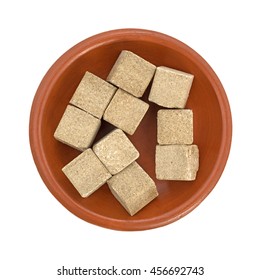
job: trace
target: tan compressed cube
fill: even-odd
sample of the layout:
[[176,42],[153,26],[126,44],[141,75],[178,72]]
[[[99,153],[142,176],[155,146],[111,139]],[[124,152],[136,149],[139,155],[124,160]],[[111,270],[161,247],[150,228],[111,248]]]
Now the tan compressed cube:
[[143,208],[154,199],[158,196],[157,188],[154,182],[146,172],[135,162],[134,162],[119,173],[108,180],[108,185],[111,191],[116,198],[122,205],[131,216],[135,214]]
[[106,80],[128,92],[137,97],[141,97],[144,93],[149,84],[153,77],[154,73],[156,69],[156,66],[135,54],[127,50],[123,50],[120,54],[114,65],[111,70]]
[[197,172],[199,168],[199,151],[197,145],[168,145],[164,146],[158,145],[156,147],[156,178],[160,180],[175,180],[190,181],[195,180]]
[[68,105],[55,131],[54,136],[57,140],[72,147],[82,151],[86,149],[91,146],[101,125],[101,120],[98,119],[84,111],[80,109],[70,105]]
[[163,109],[158,111],[157,116],[157,139],[158,143],[162,145],[175,144],[193,144],[193,114],[192,110],[188,109]]
[[129,165],[139,157],[139,153],[137,150],[122,130],[118,129],[113,130],[113,131],[106,135],[93,146],[93,150],[98,157],[112,175],[116,174],[122,170]]
[[106,110],[104,114],[103,119],[131,135],[134,133],[141,121],[150,106],[145,102],[131,95],[122,89],[118,89]]
[[149,101],[153,102],[161,106],[168,108],[184,108],[186,104],[192,84],[194,76],[191,74],[176,70],[168,67],[161,66],[157,67],[149,96]]
[[111,175],[91,149],[89,148],[61,169],[82,197],[86,197],[90,195],[105,183],[111,176]]
[[70,103],[80,108],[98,118],[101,118],[105,110],[117,89],[117,88],[102,79],[91,73],[87,71],[81,81],[71,99]]

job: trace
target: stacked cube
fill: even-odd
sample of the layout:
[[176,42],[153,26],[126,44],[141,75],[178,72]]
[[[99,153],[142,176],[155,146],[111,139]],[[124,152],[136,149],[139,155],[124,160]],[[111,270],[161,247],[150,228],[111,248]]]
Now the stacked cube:
[[85,150],[91,146],[101,125],[101,119],[104,113],[104,112],[117,89],[116,87],[89,72],[86,72],[71,99],[54,134],[55,138],[60,141],[81,151]]
[[171,108],[173,109],[162,109],[158,111],[157,118],[157,134],[156,159],[155,167],[156,173],[156,178],[160,180],[181,180],[188,181],[195,180],[199,165],[199,153],[197,145],[193,145],[193,112],[189,109],[184,109],[189,95],[194,76],[190,74],[166,67],[158,67],[156,71],[149,97],[149,100],[163,107]]
[[[153,78],[156,67],[142,58],[129,51],[122,51],[108,76],[107,82],[89,72],[86,72],[69,103],[54,134],[55,138],[61,142],[84,152],[61,169],[82,197],[87,197],[107,182],[112,193],[131,216],[135,214],[159,195],[155,183],[136,161],[139,156],[139,152],[130,141],[125,133],[133,135],[150,106],[140,99]],[[101,124],[101,118],[115,126],[115,129],[93,144],[95,138]]]

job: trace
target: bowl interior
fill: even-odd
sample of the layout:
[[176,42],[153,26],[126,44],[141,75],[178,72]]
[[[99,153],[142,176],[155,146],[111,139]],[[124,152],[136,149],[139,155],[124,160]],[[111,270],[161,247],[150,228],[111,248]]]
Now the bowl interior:
[[[32,107],[30,129],[30,137],[32,150],[37,167],[48,188],[65,207],[84,220],[105,227],[124,230],[135,230],[153,228],[172,222],[183,216],[190,211],[203,200],[212,189],[222,172],[229,152],[223,152],[225,145],[230,146],[230,129],[223,129],[229,122],[223,111],[229,109],[223,89],[214,73],[204,60],[191,49],[173,38],[152,32],[141,31],[143,36],[130,30],[116,33],[109,32],[84,41],[74,47],[61,57],[52,67],[46,75],[39,87]],[[156,118],[157,112],[161,107],[148,101],[149,86],[142,99],[150,104],[148,111],[134,135],[129,137],[141,154],[137,161],[152,178],[157,185],[159,196],[136,215],[131,217],[113,196],[106,184],[89,197],[83,200],[60,169],[77,156],[80,152],[55,140],[53,134],[67,105],[82,77],[87,70],[105,79],[119,54],[123,50],[129,50],[158,66],[166,66],[190,73],[195,76],[186,108],[193,109],[194,119],[194,143],[198,145],[200,153],[200,166],[196,180],[191,182],[171,181],[161,181],[156,179],[155,174]],[[96,140],[110,131],[113,127],[104,121],[97,136]]]

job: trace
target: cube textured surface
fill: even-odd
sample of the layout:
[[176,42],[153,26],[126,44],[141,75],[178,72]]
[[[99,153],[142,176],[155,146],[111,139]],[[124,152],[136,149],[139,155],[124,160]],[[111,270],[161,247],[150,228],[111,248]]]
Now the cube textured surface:
[[134,162],[119,173],[108,180],[108,185],[111,191],[116,198],[122,205],[127,211],[131,215],[135,214],[144,207],[150,202],[158,196],[157,188],[154,182],[146,172],[135,162]]
[[55,131],[54,136],[57,140],[72,147],[82,151],[90,147],[99,129],[102,121],[98,119],[84,111],[80,109],[70,105],[68,105]]
[[164,146],[158,145],[156,147],[156,178],[160,180],[175,180],[190,181],[195,180],[196,176],[199,166],[199,151],[197,145],[168,145]]
[[162,145],[175,144],[193,144],[193,114],[192,110],[188,109],[163,109],[158,111],[157,116],[157,139],[158,143]]
[[105,166],[112,175],[116,174],[122,170],[129,165],[139,157],[139,153],[138,151],[131,142],[122,130],[118,129],[113,130],[113,131],[106,135],[96,143],[94,144],[93,149],[95,153]]
[[156,66],[145,60],[132,52],[123,50],[120,54],[114,65],[111,70],[106,80],[117,86],[137,97],[141,97],[144,93],[149,84],[153,77],[154,73],[156,69]]
[[149,107],[149,104],[131,95],[122,89],[118,89],[106,110],[103,117],[106,121],[121,129],[130,135],[134,134],[134,133],[141,121],[147,111]]
[[82,197],[86,197],[90,195],[106,182],[111,176],[111,175],[108,171],[100,161],[91,149],[88,149],[82,153],[77,157],[61,169]]
[[192,74],[187,73],[170,68],[162,66],[157,67],[149,96],[149,101],[153,102],[161,106],[168,108],[184,108],[186,104],[192,84],[194,77]]
[[71,99],[70,103],[80,108],[98,118],[101,118],[104,112],[115,92],[117,88],[102,79],[91,73],[87,71],[81,81]]

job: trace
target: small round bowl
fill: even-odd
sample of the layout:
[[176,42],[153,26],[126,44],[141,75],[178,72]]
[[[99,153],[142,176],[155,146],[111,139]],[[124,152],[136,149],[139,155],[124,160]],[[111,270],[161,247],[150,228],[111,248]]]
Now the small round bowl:
[[[50,191],[64,207],[82,219],[90,223],[111,229],[122,230],[144,230],[159,227],[174,222],[187,214],[203,201],[217,183],[224,169],[230,150],[232,134],[232,122],[229,104],[224,90],[217,76],[205,60],[187,45],[169,36],[153,31],[138,29],[121,29],[102,33],[89,38],[77,44],[60,57],[47,72],[40,84],[35,96],[31,109],[29,133],[31,149],[35,163],[44,182]],[[195,76],[186,108],[192,109],[194,116],[194,143],[198,145],[200,153],[200,165],[196,180],[191,182],[179,181],[161,181],[156,179],[155,174],[156,117],[159,106],[149,102],[150,108],[133,136],[129,137],[140,153],[138,162],[157,184],[159,196],[135,215],[131,217],[113,196],[106,183],[88,198],[82,198],[60,169],[77,156],[80,152],[55,140],[53,134],[70,99],[84,74],[88,70],[105,80],[111,68],[122,50],[129,50],[158,66],[166,66],[193,74]],[[96,139],[104,135],[112,128],[104,120]],[[142,99],[148,102],[149,86]]]

